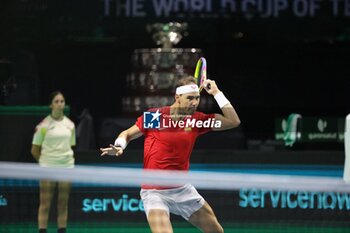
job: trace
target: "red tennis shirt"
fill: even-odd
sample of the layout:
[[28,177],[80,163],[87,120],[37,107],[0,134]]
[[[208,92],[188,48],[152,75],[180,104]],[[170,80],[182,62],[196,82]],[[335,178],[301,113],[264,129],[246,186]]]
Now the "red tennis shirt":
[[[136,124],[145,137],[144,146],[144,169],[180,170],[188,170],[190,158],[196,138],[200,135],[212,130],[210,126],[203,127],[192,123],[199,121],[207,121],[207,123],[214,120],[216,114],[205,114],[201,112],[196,112],[192,115],[185,116],[182,121],[183,125],[178,122],[172,121],[170,115],[170,106],[168,106],[157,109],[152,109],[148,112],[155,112],[159,109],[160,117],[160,128],[154,129],[144,128],[144,114],[137,119]],[[186,125],[186,121],[193,124]]]

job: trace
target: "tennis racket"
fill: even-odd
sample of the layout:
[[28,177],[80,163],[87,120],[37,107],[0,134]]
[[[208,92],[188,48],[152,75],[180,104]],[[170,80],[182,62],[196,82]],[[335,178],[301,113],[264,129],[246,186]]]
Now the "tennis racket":
[[[201,57],[197,62],[194,77],[196,82],[199,88],[199,92],[201,92],[204,87],[203,84],[204,82],[207,78],[207,66],[206,59],[203,57]],[[208,89],[210,89],[210,84],[209,84],[205,87]]]

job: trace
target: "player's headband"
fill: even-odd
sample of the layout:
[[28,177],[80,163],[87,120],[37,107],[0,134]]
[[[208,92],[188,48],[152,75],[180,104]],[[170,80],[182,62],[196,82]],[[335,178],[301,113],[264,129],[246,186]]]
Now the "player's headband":
[[194,92],[198,92],[199,94],[199,89],[197,85],[195,84],[191,84],[189,85],[185,85],[181,86],[176,89],[176,94],[184,94]]

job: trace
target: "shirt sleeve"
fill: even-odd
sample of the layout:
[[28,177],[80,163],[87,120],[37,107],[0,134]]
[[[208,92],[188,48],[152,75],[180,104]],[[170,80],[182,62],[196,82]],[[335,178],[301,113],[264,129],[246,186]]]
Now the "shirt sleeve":
[[70,143],[71,146],[75,146],[76,144],[76,135],[75,126],[73,126],[71,134],[71,138]]
[[32,144],[35,145],[41,146],[44,140],[47,129],[46,127],[39,125],[38,125],[35,130],[34,136],[33,137]]
[[146,132],[145,128],[144,130],[143,121],[143,115],[142,115],[138,117],[136,122],[135,124],[140,130],[144,135]]
[[[215,114],[207,114],[200,112],[199,111],[198,119],[203,120],[201,121],[205,121],[211,119],[215,120],[213,119],[215,119]],[[203,128],[199,128],[199,135],[205,134],[206,133],[211,131],[213,130],[209,127],[210,128],[206,128],[202,127]]]

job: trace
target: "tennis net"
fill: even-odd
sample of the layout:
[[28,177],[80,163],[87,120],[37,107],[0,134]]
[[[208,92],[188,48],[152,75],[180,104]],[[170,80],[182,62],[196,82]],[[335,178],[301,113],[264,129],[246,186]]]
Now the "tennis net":
[[[64,181],[69,181],[71,185],[69,203],[67,232],[71,233],[78,232],[88,233],[99,232],[118,232],[127,233],[150,232],[139,195],[140,184],[169,185],[174,186],[190,183],[194,185],[200,193],[212,207],[226,232],[343,232],[350,232],[350,186],[339,177],[240,173],[217,169],[215,171],[199,170],[188,172],[142,170],[137,168],[90,166],[77,166],[73,169],[43,168],[35,164],[21,163],[0,162],[0,232],[37,232],[37,215],[39,203],[39,180]],[[195,233],[200,231],[179,217],[172,214],[171,219],[175,232]],[[55,232],[57,227],[55,218],[57,209],[54,197],[52,202],[48,228],[50,232]]]

